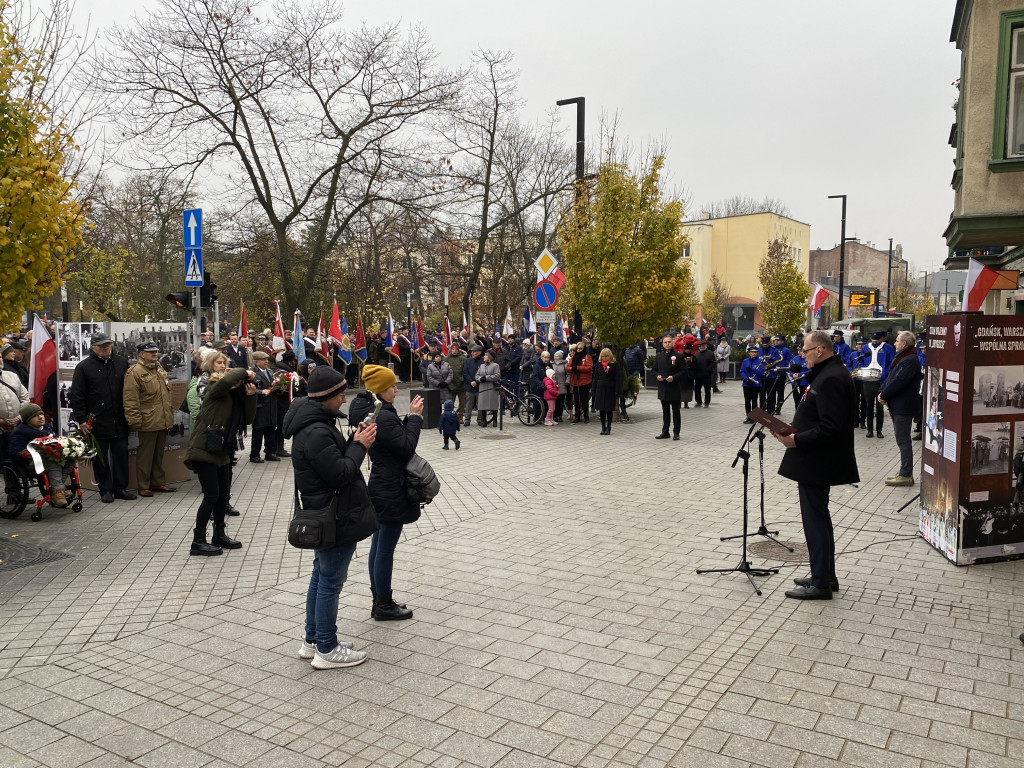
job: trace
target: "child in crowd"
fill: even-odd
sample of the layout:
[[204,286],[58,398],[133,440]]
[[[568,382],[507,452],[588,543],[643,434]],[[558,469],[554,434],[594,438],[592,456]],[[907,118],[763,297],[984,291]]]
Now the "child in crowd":
[[439,431],[443,435],[444,441],[443,450],[449,450],[449,439],[453,440],[455,445],[455,449],[459,450],[461,444],[456,432],[460,431],[460,423],[458,417],[454,411],[454,405],[452,400],[445,400],[443,407],[443,411],[439,420]]
[[[24,460],[23,452],[27,450],[28,444],[38,438],[54,436],[54,431],[51,425],[47,423],[42,408],[33,403],[26,403],[19,409],[20,422],[11,434],[9,444],[9,454],[13,459]],[[62,463],[45,457],[43,462],[50,486],[50,494],[54,506],[65,509],[68,505],[65,489],[70,477],[74,461]]]
[[554,414],[554,405],[558,396],[558,387],[554,380],[555,372],[553,368],[546,368],[545,377],[543,381],[545,390],[544,393],[544,398],[546,405],[546,412],[545,425],[552,426],[557,425],[553,418]]

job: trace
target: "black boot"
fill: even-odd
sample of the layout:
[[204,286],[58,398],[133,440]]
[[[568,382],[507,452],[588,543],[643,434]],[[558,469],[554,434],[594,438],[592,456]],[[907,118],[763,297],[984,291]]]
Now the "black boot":
[[377,609],[379,602],[379,598],[376,592],[371,589],[372,600],[372,604],[370,617],[375,619]]
[[222,551],[221,547],[207,543],[206,538],[206,526],[202,528],[196,527],[194,530],[194,538],[190,548],[190,556],[210,556],[221,555]]
[[227,535],[224,524],[214,524],[214,533],[211,539],[211,543],[216,546],[227,549],[239,549],[243,546],[240,541],[232,539]]
[[395,603],[390,592],[385,595],[383,594],[377,596],[377,603],[374,612],[373,618],[378,621],[395,621],[409,619],[413,617],[413,611],[403,604]]

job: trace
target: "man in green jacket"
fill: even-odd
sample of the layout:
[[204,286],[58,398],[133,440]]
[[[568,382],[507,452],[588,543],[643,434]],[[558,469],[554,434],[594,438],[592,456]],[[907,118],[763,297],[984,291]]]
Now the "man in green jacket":
[[466,398],[466,385],[463,371],[467,358],[466,352],[457,344],[453,344],[450,349],[446,359],[453,373],[453,379],[451,389],[453,394],[457,397],[458,403],[458,417],[461,423],[464,417]]

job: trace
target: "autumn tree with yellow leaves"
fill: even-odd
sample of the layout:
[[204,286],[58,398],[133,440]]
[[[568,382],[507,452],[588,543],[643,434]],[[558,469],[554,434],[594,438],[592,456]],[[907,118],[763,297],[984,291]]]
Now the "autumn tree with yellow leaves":
[[637,174],[624,163],[608,162],[602,166],[591,188],[579,196],[564,215],[558,233],[567,285],[560,303],[562,309],[574,302],[586,323],[595,325],[598,338],[617,351],[634,344],[638,338],[659,334],[694,313],[697,302],[695,286],[688,265],[679,258],[687,241],[683,233],[683,206],[680,200],[666,199],[659,185],[665,157],[656,155]]
[[81,209],[73,198],[74,184],[65,179],[62,171],[66,154],[73,150],[73,140],[61,123],[53,118],[48,105],[37,98],[44,75],[45,60],[40,53],[23,49],[6,20],[9,3],[0,0],[0,276],[0,330],[18,326],[23,310],[36,307],[59,287],[73,250],[81,241]]
[[766,327],[784,336],[795,335],[806,317],[810,288],[804,276],[794,262],[791,249],[785,237],[770,240],[759,267],[759,278],[762,289],[762,297],[758,307]]

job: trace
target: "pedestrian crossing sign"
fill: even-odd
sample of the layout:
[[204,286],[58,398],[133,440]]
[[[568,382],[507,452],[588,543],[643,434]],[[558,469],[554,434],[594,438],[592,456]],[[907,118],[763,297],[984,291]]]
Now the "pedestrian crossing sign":
[[185,285],[188,287],[203,287],[202,248],[185,249]]

